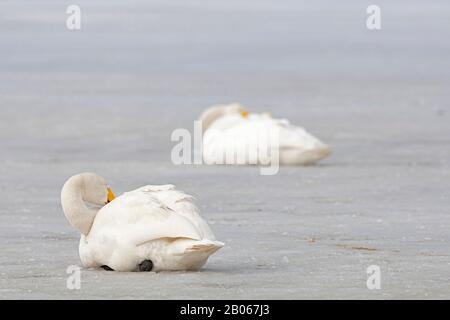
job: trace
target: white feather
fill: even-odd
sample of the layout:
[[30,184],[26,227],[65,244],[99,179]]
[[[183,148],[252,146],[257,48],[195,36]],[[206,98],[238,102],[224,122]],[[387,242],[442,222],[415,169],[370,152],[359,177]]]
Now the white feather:
[[[312,164],[329,155],[331,151],[330,147],[325,144],[301,127],[292,125],[285,119],[274,119],[270,114],[252,114],[245,116],[240,113],[243,108],[235,104],[214,108],[223,112],[216,112],[216,118],[209,120],[208,126],[203,135],[203,156],[206,163],[213,164],[220,164],[220,159],[224,159],[223,164],[236,164],[238,159],[245,159],[244,163],[237,164],[260,164],[266,161],[259,152],[253,157],[249,149],[255,150],[264,146],[278,149],[280,164],[299,165]],[[271,139],[270,133],[276,133],[277,141],[275,145]],[[225,157],[231,153],[235,153],[235,157]]]
[[153,271],[166,270],[186,270],[197,269],[204,265],[209,256],[224,245],[217,241],[206,222],[200,216],[191,196],[176,190],[171,184],[163,186],[146,186],[122,195],[104,207],[97,213],[91,229],[87,236],[82,236],[80,243],[80,256],[84,265],[90,267],[98,267],[104,265],[118,271],[134,271],[143,260],[152,260],[154,267]]

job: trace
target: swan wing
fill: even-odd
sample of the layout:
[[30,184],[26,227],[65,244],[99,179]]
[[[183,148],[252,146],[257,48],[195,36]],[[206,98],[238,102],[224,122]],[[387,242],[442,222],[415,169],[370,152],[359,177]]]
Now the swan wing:
[[169,209],[175,214],[184,218],[194,225],[197,231],[200,235],[201,239],[215,240],[215,237],[207,223],[200,215],[199,210],[194,202],[194,197],[191,196],[181,191],[175,189],[174,185],[152,186],[141,187],[141,190],[157,198],[159,202]]
[[[269,145],[270,133],[273,132],[279,135],[279,148],[297,148],[306,150],[325,147],[326,145],[314,136],[301,127],[292,125],[287,119],[276,119],[267,114],[252,114],[248,119],[232,121],[230,116],[227,125],[219,126],[214,126],[209,130],[205,134],[204,140],[207,147],[212,147],[216,144],[219,148],[223,148],[232,141],[236,145],[246,144],[258,141],[264,145]],[[268,141],[261,141],[265,139]]]
[[175,190],[173,186],[169,185],[165,186],[146,186],[130,192],[125,193],[101,209],[97,215],[89,236],[91,238],[102,238],[109,241],[114,238],[114,242],[124,243],[128,243],[136,246],[155,239],[166,238],[187,238],[197,240],[202,240],[204,233],[196,222],[191,220],[189,215],[184,214],[180,214],[176,211],[178,202],[189,201],[190,197],[180,192],[173,193],[169,196],[163,193]]

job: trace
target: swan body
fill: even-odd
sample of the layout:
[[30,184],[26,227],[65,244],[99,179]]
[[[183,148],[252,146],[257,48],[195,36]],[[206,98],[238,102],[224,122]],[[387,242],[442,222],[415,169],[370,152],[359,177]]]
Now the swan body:
[[[287,119],[275,119],[269,113],[257,114],[250,114],[240,105],[236,103],[228,105],[211,107],[204,112],[200,118],[203,129],[203,157],[205,162],[211,164],[258,164],[265,163],[267,155],[257,152],[253,155],[249,154],[249,150],[256,144],[269,147],[272,151],[275,147],[279,158],[279,165],[307,165],[312,164],[328,156],[331,152],[331,148],[309,133],[301,127],[292,125]],[[234,152],[234,156],[228,157],[229,150]],[[272,141],[276,135],[276,144]],[[241,159],[241,163],[236,159]]]
[[[201,217],[192,197],[175,189],[174,185],[153,186],[149,185],[121,195],[105,205],[96,213],[88,232],[82,233],[79,246],[80,257],[83,266],[92,268],[103,267],[117,271],[148,271],[148,264],[152,271],[170,271],[199,270],[211,255],[222,247],[223,243],[216,241],[211,229]],[[68,191],[65,185],[62,196],[64,209],[64,198]],[[75,176],[72,180],[83,179],[83,175]],[[145,270],[141,270],[145,262],[147,266]],[[71,184],[70,179],[66,184]]]

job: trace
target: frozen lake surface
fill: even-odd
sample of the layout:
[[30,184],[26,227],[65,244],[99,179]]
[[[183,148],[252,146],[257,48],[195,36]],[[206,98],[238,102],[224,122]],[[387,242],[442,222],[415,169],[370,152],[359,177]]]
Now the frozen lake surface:
[[[65,3],[49,1],[1,1],[0,15],[0,299],[101,299],[106,298],[193,299],[357,299],[450,298],[450,2],[442,0],[427,4],[422,1],[377,1],[382,10],[382,31],[366,30],[366,6],[358,1],[314,1],[287,1],[280,4],[270,1],[135,1],[125,4],[120,1],[76,1],[82,9],[82,31],[68,31],[65,26]],[[94,171],[106,177],[117,194],[148,184],[172,184],[195,196],[203,214],[226,247],[212,257],[202,272],[146,274],[82,270],[82,289],[73,291],[66,289],[66,267],[78,264],[78,233],[69,226],[60,207],[60,189],[67,178],[82,171]],[[171,133],[175,128],[193,129],[193,120],[210,104],[239,101],[255,112],[269,111],[303,126],[334,148],[334,155],[314,167],[284,167],[276,176],[260,176],[257,167],[175,166],[170,161]],[[366,268],[373,264],[381,267],[381,290],[368,291]]]

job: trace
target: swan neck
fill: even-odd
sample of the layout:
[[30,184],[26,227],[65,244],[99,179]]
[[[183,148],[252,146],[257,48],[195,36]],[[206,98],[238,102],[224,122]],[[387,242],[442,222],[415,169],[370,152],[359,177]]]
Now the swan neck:
[[70,224],[84,235],[88,235],[89,233],[96,215],[98,211],[88,208],[86,205],[83,198],[84,190],[84,182],[81,177],[75,177],[67,181],[62,190],[61,195],[61,201],[64,213]]
[[202,124],[203,133],[218,119],[223,116],[225,112],[224,107],[223,107],[217,106],[219,107],[212,107],[207,110],[201,115],[200,120]]

